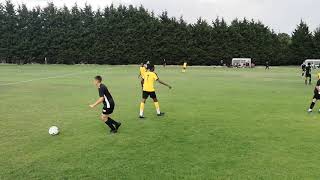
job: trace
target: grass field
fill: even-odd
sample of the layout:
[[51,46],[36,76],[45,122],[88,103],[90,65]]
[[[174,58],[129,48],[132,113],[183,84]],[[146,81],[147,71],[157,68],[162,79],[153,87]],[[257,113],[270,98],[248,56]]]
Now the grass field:
[[[320,179],[320,115],[316,112],[310,114],[306,113],[315,86],[304,86],[299,68],[274,68],[267,72],[263,68],[251,69],[227,69],[207,67],[190,67],[186,73],[181,73],[180,67],[158,67],[157,72],[160,78],[173,86],[172,91],[160,85],[156,85],[162,111],[167,112],[165,117],[157,118],[151,99],[146,103],[146,120],[138,119],[139,104],[141,96],[137,66],[100,66],[26,65],[22,66],[8,65],[0,65],[0,179],[166,179],[295,179]],[[107,128],[99,119],[101,108],[91,109],[87,106],[98,98],[98,93],[92,82],[92,77],[98,74],[102,75],[116,102],[116,109],[112,117],[124,123],[118,135],[107,135]],[[55,137],[49,136],[47,130],[52,125],[60,126],[61,134]]]

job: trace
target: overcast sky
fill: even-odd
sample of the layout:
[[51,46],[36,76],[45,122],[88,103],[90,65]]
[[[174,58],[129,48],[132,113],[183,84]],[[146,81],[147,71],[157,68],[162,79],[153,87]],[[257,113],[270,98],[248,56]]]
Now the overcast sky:
[[[251,19],[261,20],[264,24],[269,26],[277,32],[281,32],[292,33],[292,32],[301,19],[307,22],[312,30],[320,26],[320,15],[319,11],[320,7],[320,0],[49,0],[51,2],[59,6],[67,5],[69,7],[73,6],[76,1],[79,6],[83,6],[86,2],[96,8],[102,8],[113,3],[116,5],[120,4],[132,4],[138,6],[141,4],[148,9],[153,11],[157,14],[160,14],[163,10],[167,10],[170,16],[180,17],[182,15],[186,21],[192,23],[196,21],[199,16],[209,21],[216,18],[217,16],[225,18],[228,22],[237,17],[241,18],[244,17]],[[16,4],[23,2],[29,7],[32,7],[37,5],[44,6],[47,4],[48,0],[11,0]],[[6,0],[0,0],[0,2],[4,2]]]

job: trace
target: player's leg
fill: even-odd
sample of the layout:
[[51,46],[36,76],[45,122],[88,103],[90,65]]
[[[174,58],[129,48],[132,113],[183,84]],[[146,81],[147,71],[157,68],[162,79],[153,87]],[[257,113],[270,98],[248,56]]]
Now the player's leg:
[[139,116],[140,118],[144,118],[144,109],[146,101],[146,99],[147,99],[149,95],[148,92],[144,91],[142,93],[142,99],[140,105],[140,111]]
[[109,115],[105,114],[104,115],[104,111],[102,115],[101,114],[101,119],[110,129],[110,133],[114,133],[116,130],[116,129],[113,125],[111,121],[109,121]]
[[154,93],[153,91],[150,95],[151,98],[153,99],[155,108],[156,108],[157,115],[159,116],[163,116],[165,114],[160,111],[160,106],[157,98],[156,95],[155,91]]
[[307,75],[305,78],[305,85],[307,85],[308,79]]
[[316,95],[315,95],[310,105],[308,112],[312,112],[313,108],[314,108],[315,104],[317,101]]
[[103,111],[101,118],[110,128],[112,130],[109,132],[113,133],[116,133],[119,128],[121,125],[121,123],[114,120],[110,117],[114,110],[114,104],[111,104],[109,108],[105,108],[104,106]]
[[311,85],[311,80],[312,82],[311,78],[311,74],[310,73],[309,80],[309,85]]
[[109,114],[108,118],[108,122],[109,120],[113,126],[114,124],[115,130],[115,132],[117,132],[121,125],[121,122],[119,122],[111,118]]

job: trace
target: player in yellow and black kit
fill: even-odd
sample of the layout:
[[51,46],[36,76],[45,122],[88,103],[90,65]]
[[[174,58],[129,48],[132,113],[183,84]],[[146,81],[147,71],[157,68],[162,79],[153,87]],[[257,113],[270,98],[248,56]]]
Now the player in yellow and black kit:
[[140,112],[139,116],[140,118],[144,118],[144,108],[146,100],[149,96],[153,99],[154,103],[157,113],[158,116],[162,116],[165,114],[160,111],[159,101],[158,103],[157,97],[155,91],[154,84],[157,80],[160,84],[162,84],[170,88],[171,89],[172,87],[164,82],[160,80],[156,73],[154,72],[155,68],[154,65],[149,65],[148,67],[148,71],[144,73],[143,77],[143,89],[142,100],[140,106]]
[[143,88],[143,77],[146,72],[147,72],[147,68],[146,68],[144,63],[141,63],[140,69],[139,70],[139,74],[138,78],[141,78],[141,85]]
[[187,62],[185,62],[183,63],[182,72],[186,72],[187,66]]

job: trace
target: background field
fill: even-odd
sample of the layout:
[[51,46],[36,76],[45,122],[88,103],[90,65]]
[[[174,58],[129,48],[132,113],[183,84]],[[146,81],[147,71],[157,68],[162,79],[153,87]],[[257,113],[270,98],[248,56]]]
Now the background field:
[[[150,179],[320,179],[320,173],[320,116],[317,112],[310,114],[306,113],[315,86],[304,86],[299,68],[274,68],[269,71],[262,69],[225,69],[209,67],[192,67],[184,74],[176,67],[158,68],[157,71],[161,79],[171,84],[174,88],[170,91],[165,87],[157,85],[161,109],[167,113],[165,117],[155,117],[153,104],[149,100],[146,109],[147,120],[137,119],[141,93],[137,76],[138,66],[93,66],[27,65],[23,66],[7,65],[0,65],[0,179]],[[114,97],[116,102],[116,109],[113,117],[124,122],[118,135],[108,135],[106,126],[99,121],[100,107],[93,110],[87,106],[97,99],[97,91],[92,84],[92,77],[97,74],[101,74]],[[49,136],[47,130],[52,124],[61,127],[61,135],[54,137]]]

